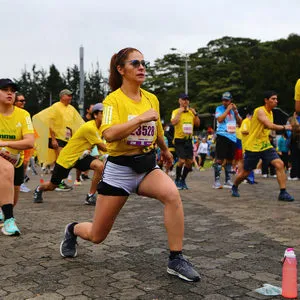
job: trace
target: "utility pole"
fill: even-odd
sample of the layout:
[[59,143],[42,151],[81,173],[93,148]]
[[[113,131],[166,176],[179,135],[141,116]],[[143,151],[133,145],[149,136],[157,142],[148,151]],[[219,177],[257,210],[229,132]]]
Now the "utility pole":
[[80,48],[80,84],[79,99],[79,103],[78,108],[79,106],[79,111],[82,117],[84,116],[84,49],[82,45]]

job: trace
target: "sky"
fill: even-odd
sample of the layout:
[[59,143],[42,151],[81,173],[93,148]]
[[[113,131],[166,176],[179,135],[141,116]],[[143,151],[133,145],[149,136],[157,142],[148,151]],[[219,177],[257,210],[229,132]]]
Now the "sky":
[[130,0],[124,1],[116,0],[112,1],[102,0],[0,0],[1,15],[0,20],[1,35],[0,52],[0,78],[20,78],[23,69],[31,70],[33,64],[48,71],[51,64],[55,65],[62,74],[67,68],[79,63],[79,47],[84,46],[84,68],[86,72],[92,71],[98,64],[104,76],[108,76],[109,63],[112,55],[127,46],[138,48],[144,55],[145,59],[153,63],[155,59],[160,58],[171,52],[170,48],[177,48],[180,53],[191,53],[196,52],[198,48],[204,47],[212,40],[228,36],[258,39],[263,42],[286,38],[292,33],[300,34],[300,0],[253,0],[249,1],[237,0]]

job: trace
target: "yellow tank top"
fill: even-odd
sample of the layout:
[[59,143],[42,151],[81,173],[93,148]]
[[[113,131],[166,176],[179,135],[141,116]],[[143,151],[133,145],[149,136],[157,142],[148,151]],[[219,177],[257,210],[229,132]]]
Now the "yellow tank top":
[[264,106],[262,106],[255,109],[251,122],[251,124],[250,128],[249,135],[245,144],[245,150],[254,152],[258,152],[266,150],[273,147],[269,140],[270,129],[264,127],[266,126],[258,120],[257,115],[258,111],[262,109],[265,113],[268,119],[272,122],[273,122],[273,115],[272,111],[268,112]]

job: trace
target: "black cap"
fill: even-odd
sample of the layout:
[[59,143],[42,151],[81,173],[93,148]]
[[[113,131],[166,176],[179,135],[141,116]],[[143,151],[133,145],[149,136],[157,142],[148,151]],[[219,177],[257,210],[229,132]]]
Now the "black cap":
[[3,78],[1,79],[0,80],[0,89],[10,86],[14,88],[15,91],[19,90],[18,89],[18,87],[16,83],[15,83],[11,80],[7,78]]
[[189,96],[187,94],[183,93],[181,93],[180,95],[179,93],[179,98],[182,99],[188,99],[189,101]]

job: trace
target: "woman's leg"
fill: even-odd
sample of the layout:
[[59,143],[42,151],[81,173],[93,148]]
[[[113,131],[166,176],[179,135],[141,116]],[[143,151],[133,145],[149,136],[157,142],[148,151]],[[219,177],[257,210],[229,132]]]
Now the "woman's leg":
[[0,157],[0,178],[1,176],[0,185],[0,192],[1,190],[0,197],[0,205],[1,207],[6,204],[13,204],[14,202],[14,168],[12,164],[6,160],[4,158]]
[[74,234],[82,238],[83,239],[88,240],[94,243],[101,243],[106,238],[112,227],[116,219],[119,212],[126,202],[128,196],[114,196],[98,195],[95,210],[93,222],[86,222],[80,223],[75,225],[74,230]]
[[167,232],[168,237],[169,247],[171,251],[181,251],[183,246],[184,226],[184,217],[183,208],[180,196],[177,188],[173,181],[165,173],[158,169],[156,169],[149,173],[143,180],[140,185],[138,190],[138,194],[141,195],[157,199],[164,204],[164,221]]

